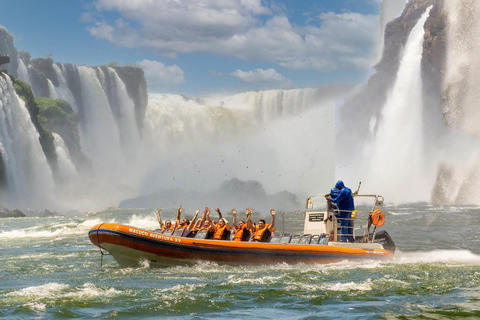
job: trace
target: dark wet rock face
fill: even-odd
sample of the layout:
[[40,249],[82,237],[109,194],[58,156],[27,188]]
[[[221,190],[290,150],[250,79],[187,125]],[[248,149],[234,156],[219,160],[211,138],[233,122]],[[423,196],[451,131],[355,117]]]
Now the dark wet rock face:
[[26,217],[26,215],[24,213],[17,209],[11,210],[5,209],[7,208],[0,207],[0,218],[11,218]]

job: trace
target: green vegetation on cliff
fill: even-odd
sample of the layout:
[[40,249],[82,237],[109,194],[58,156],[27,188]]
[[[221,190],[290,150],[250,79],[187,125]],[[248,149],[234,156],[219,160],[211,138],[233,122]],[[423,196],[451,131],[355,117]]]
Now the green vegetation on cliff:
[[67,101],[60,99],[55,99],[44,97],[38,97],[34,100],[39,109],[38,119],[41,126],[49,130],[58,134],[64,141],[74,163],[79,170],[89,169],[91,165],[89,159],[84,155],[80,145],[80,140],[78,132],[79,117],[78,115]]
[[54,138],[51,132],[43,127],[40,123],[38,117],[39,113],[39,109],[36,103],[31,87],[27,83],[20,80],[16,78],[11,76],[12,81],[17,94],[25,103],[30,115],[32,122],[37,130],[40,136],[39,140],[48,162],[54,173],[58,171],[57,156],[55,150],[54,142]]
[[64,125],[68,126],[75,136],[78,136],[77,130],[79,119],[78,115],[74,111],[68,102],[64,100],[60,99],[54,99],[43,97],[39,97],[35,99],[35,101],[39,108],[39,114],[38,118],[42,126],[51,130],[55,132],[55,128],[63,127]]

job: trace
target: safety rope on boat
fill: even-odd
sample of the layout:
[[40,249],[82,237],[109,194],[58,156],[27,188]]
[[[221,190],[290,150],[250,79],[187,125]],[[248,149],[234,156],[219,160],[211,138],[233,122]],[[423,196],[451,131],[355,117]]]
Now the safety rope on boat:
[[103,266],[103,256],[106,255],[110,255],[110,253],[108,251],[104,252],[101,247],[100,245],[99,234],[99,228],[105,223],[103,223],[98,226],[96,236],[97,234],[97,241],[98,245],[101,255],[101,269]]

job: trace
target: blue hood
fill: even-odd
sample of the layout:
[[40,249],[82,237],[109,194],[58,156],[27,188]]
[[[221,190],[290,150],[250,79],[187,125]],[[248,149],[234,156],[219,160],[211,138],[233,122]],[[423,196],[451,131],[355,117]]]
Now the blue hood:
[[345,188],[345,186],[343,182],[344,181],[339,180],[339,182],[338,180],[335,186],[336,189],[340,190],[344,188]]

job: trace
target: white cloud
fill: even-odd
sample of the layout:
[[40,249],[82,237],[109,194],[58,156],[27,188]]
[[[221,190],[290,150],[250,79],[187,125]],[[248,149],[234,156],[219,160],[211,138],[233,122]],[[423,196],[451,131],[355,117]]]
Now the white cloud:
[[291,81],[287,79],[280,74],[274,69],[266,69],[268,70],[260,69],[250,71],[246,72],[241,70],[237,70],[230,75],[239,79],[244,82],[252,84],[273,84],[278,85],[282,87],[287,87],[292,85]]
[[162,91],[165,87],[169,87],[176,86],[182,84],[185,80],[184,71],[179,67],[177,65],[167,66],[161,62],[157,61],[149,60],[136,61],[136,65],[143,68],[148,86],[150,91],[156,92]]
[[347,13],[337,14],[332,12],[324,13],[316,17],[309,17],[308,25],[301,26],[292,24],[273,3],[268,7],[260,0],[207,0],[203,1],[185,0],[168,1],[164,0],[96,0],[96,12],[91,17],[108,12],[118,13],[121,17],[113,21],[107,21],[106,15],[95,20],[87,29],[94,37],[127,47],[151,47],[164,55],[173,57],[182,53],[206,53],[251,60],[272,62],[286,68],[307,70],[311,69],[323,72],[352,68],[369,68],[374,61],[375,44],[378,38],[379,17],[374,15],[364,15],[357,13]]

